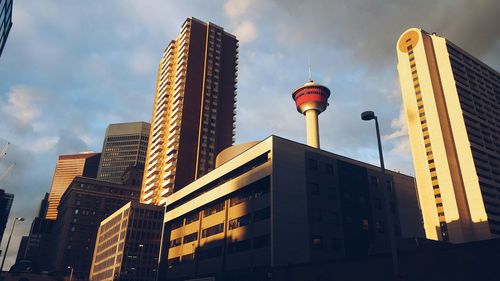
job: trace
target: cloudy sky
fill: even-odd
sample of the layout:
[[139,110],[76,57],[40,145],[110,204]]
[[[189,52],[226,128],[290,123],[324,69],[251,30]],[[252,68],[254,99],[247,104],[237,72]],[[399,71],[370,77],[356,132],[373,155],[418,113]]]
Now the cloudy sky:
[[[106,126],[111,123],[134,121],[150,121],[158,62],[167,43],[176,36],[184,20],[191,16],[216,23],[237,36],[240,41],[236,142],[262,139],[273,134],[301,142],[305,141],[305,120],[294,108],[290,91],[306,82],[308,61],[312,64],[312,78],[333,90],[329,108],[320,117],[321,140],[323,149],[377,165],[378,158],[373,124],[361,121],[359,115],[364,110],[375,110],[381,122],[387,167],[411,175],[413,171],[404,120],[401,115],[401,101],[396,68],[395,42],[403,31],[411,27],[419,27],[444,36],[496,69],[500,69],[500,0],[430,0],[408,1],[386,0],[329,0],[315,1],[293,0],[236,0],[162,1],[158,0],[72,1],[39,1],[17,0],[14,4],[12,29],[0,61],[0,146],[8,140],[12,145],[6,158],[0,162],[0,174],[13,162],[16,167],[0,186],[16,196],[11,216],[24,216],[28,220],[17,227],[6,266],[12,263],[21,235],[28,233],[31,220],[44,193],[49,191],[57,155],[90,150],[100,151]],[[7,236],[0,247],[5,248]],[[10,219],[5,236],[10,228]]]

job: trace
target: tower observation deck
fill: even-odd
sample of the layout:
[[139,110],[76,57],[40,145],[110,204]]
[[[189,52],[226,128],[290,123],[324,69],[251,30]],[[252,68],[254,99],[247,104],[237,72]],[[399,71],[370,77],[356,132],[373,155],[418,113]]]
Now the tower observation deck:
[[318,115],[326,109],[328,105],[328,99],[330,95],[330,90],[325,86],[315,83],[311,79],[302,86],[298,88],[293,92],[292,97],[296,104],[297,111],[305,115],[306,121],[307,145],[317,148],[320,148],[319,133]]

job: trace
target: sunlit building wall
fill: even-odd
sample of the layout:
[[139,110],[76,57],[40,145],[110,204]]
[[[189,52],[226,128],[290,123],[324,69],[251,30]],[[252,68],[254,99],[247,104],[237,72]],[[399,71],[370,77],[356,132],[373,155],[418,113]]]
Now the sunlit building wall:
[[177,38],[169,43],[163,54],[159,65],[151,128],[141,196],[141,201],[148,204],[165,205],[166,197],[213,169],[215,165],[215,157],[219,152],[233,143],[234,139],[235,110],[238,50],[238,42],[236,38],[213,23],[205,23],[193,18],[188,18],[184,23]]
[[419,197],[422,210],[426,234],[428,238],[453,242],[463,242],[489,238],[500,233],[500,76],[498,72],[483,63],[446,39],[435,34],[429,34],[421,29],[411,28],[403,33],[397,42],[398,69],[414,164]]
[[[160,258],[160,280],[185,280],[190,278],[213,277],[227,280],[263,280],[271,268],[293,264],[302,264],[365,256],[388,243],[388,231],[394,231],[398,237],[415,237],[424,235],[413,177],[389,171],[385,178],[378,167],[274,136],[262,141],[234,146],[223,151],[217,158],[217,168],[170,196],[166,206],[165,227]],[[391,212],[394,225],[388,225],[385,217],[383,188],[389,188]]]
[[85,152],[84,153],[65,155],[59,155],[53,178],[48,200],[48,206],[46,216],[47,219],[56,220],[58,211],[57,208],[59,204],[61,197],[76,176],[81,176],[94,178],[96,177],[101,153]]

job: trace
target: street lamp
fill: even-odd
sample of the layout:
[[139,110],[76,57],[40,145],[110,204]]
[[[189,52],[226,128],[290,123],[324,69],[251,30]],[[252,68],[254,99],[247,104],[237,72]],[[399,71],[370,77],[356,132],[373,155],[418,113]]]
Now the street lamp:
[[71,270],[70,272],[70,276],[69,281],[72,281],[73,274],[74,268],[70,266],[67,266],[67,268]]
[[373,111],[366,111],[361,114],[361,119],[365,121],[375,120],[377,140],[378,142],[379,157],[383,181],[382,183],[383,193],[384,194],[386,203],[385,206],[389,235],[391,252],[393,267],[393,271],[394,279],[398,280],[399,275],[398,262],[398,256],[397,251],[396,238],[394,233],[391,210],[390,209],[390,198],[386,184],[386,177],[381,140],[379,126],[377,117]]
[[6,247],[5,251],[0,268],[0,272],[4,271],[3,270],[4,263],[7,255],[9,246],[13,232],[15,225],[17,221],[21,221],[21,222],[25,220],[24,218],[20,217],[16,217],[14,220],[11,230]]

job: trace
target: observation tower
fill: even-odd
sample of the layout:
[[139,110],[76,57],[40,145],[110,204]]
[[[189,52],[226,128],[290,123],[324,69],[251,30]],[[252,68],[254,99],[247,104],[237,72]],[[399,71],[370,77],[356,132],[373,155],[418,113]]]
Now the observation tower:
[[315,83],[309,76],[309,81],[302,86],[298,88],[293,92],[292,97],[296,104],[297,111],[305,115],[306,121],[307,145],[320,149],[319,132],[318,115],[326,109],[328,105],[328,99],[330,95],[330,90],[325,86]]

